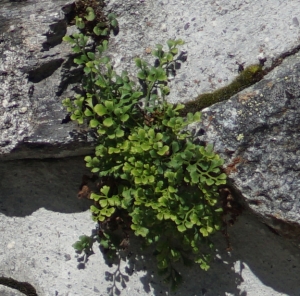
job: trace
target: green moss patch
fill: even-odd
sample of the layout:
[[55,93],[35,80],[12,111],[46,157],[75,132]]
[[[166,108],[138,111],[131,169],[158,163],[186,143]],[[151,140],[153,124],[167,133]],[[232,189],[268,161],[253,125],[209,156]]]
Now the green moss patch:
[[181,115],[185,115],[190,112],[199,111],[214,104],[228,99],[237,93],[255,83],[262,79],[265,74],[265,72],[260,64],[254,64],[256,65],[251,65],[244,69],[230,84],[215,91],[210,93],[205,93],[200,95],[195,99],[185,104],[185,109],[183,109]]

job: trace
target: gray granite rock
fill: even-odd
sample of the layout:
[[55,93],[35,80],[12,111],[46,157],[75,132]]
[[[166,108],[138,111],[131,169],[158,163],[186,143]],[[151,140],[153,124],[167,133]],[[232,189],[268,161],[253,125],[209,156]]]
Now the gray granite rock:
[[246,204],[257,214],[264,218],[266,223],[281,234],[292,237],[297,237],[300,233],[300,203],[299,199],[300,193],[300,112],[300,53],[296,54],[285,59],[282,64],[267,75],[260,82],[232,97],[229,101],[217,104],[203,110],[203,120],[201,124],[191,126],[199,140],[214,143],[215,151],[221,155],[226,161],[224,168],[229,175],[232,183],[240,193]]
[[187,43],[178,49],[187,52],[187,61],[183,63],[171,83],[171,93],[168,101],[175,102],[186,102],[194,98],[199,94],[212,91],[224,86],[231,82],[238,74],[238,63],[242,63],[246,66],[257,63],[259,58],[265,57],[271,61],[284,52],[289,50],[299,44],[299,28],[297,24],[300,7],[298,1],[266,1],[254,0],[250,1],[240,0],[221,0],[217,1],[189,0],[109,0],[106,9],[117,14],[120,27],[119,35],[110,37],[110,54],[113,58],[116,68],[119,72],[125,67],[134,78],[137,70],[132,59],[138,56],[151,60],[149,52],[159,43],[165,46],[168,39],[182,39]]
[[61,100],[66,97],[74,94],[73,90],[81,79],[82,72],[75,68],[72,61],[73,57],[70,53],[70,46],[62,41],[62,37],[68,32],[67,20],[73,4],[63,0],[56,1],[0,1],[0,82],[0,157],[11,158],[34,158],[57,157],[85,154],[90,150],[90,136],[83,130],[79,129],[77,125],[72,123],[60,124],[66,115],[66,110],[62,107]]
[[[132,61],[135,56],[149,57],[148,52],[158,43],[163,43],[169,38],[182,38],[187,42],[183,49],[187,51],[188,59],[171,83],[173,91],[169,101],[186,101],[197,94],[224,86],[237,75],[237,63],[256,64],[258,56],[266,56],[269,61],[298,44],[300,7],[297,1],[254,1],[236,0],[229,1],[177,0],[110,0],[106,9],[117,13],[120,26],[120,35],[111,38],[110,54],[118,71],[128,68],[133,76],[135,72]],[[30,282],[41,295],[107,295],[107,288],[111,283],[106,280],[108,270],[113,273],[118,266],[107,267],[97,247],[83,270],[78,267],[79,259],[71,246],[80,234],[89,234],[93,226],[87,204],[75,198],[84,168],[84,162],[80,159],[17,160],[0,163],[0,260],[0,275]],[[0,158],[55,158],[88,153],[93,139],[71,122],[65,125],[60,124],[66,114],[61,104],[63,97],[71,96],[82,74],[73,67],[68,44],[61,43],[62,35],[74,29],[66,24],[72,5],[63,0],[0,1]],[[295,54],[266,76],[261,82],[231,98],[228,102],[216,105],[204,111],[202,125],[192,127],[201,141],[214,142],[216,151],[226,160],[225,169],[242,200],[270,226],[279,233],[294,237],[299,234],[299,184],[298,135],[299,117],[297,111],[299,104],[299,55]],[[220,234],[214,238],[218,251],[211,270],[205,274],[196,267],[185,271],[186,281],[176,294],[181,295],[284,295],[299,295],[299,248],[272,233],[250,215],[244,213],[235,226],[229,230],[233,248],[231,255],[226,252],[226,244]],[[171,295],[155,272],[155,260],[150,252],[136,260],[129,270],[124,262],[121,270],[130,276],[126,287],[120,287],[122,295]]]
[[24,294],[14,289],[6,287],[7,286],[0,285],[0,295],[3,296],[24,296]]

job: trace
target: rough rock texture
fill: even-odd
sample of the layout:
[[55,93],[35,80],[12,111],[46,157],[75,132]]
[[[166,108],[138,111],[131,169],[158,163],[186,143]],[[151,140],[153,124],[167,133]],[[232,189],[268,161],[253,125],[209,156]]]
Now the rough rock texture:
[[[192,1],[167,0],[155,1],[151,0],[143,1],[128,0],[120,1],[108,1],[107,11],[112,11],[117,14],[120,25],[120,35],[111,38],[110,54],[113,58],[117,72],[127,68],[134,74],[132,59],[136,56],[147,57],[147,52],[158,43],[164,44],[168,38],[182,38],[187,42],[183,48],[189,57],[171,83],[173,91],[169,101],[185,101],[202,92],[224,86],[236,76],[238,67],[235,62],[250,64],[257,63],[259,56],[265,56],[270,60],[285,51],[295,46],[298,41],[299,22],[297,16],[300,12],[300,8],[297,1],[269,3],[262,5],[260,1]],[[87,153],[90,149],[91,137],[83,130],[74,124],[61,125],[66,113],[60,103],[63,98],[71,96],[81,73],[73,67],[68,44],[62,43],[61,39],[67,32],[67,19],[72,7],[66,0],[51,1],[18,1],[0,0],[0,38],[0,81],[1,85],[0,96],[1,101],[0,120],[0,157],[11,158],[29,158],[60,157]]]
[[[38,296],[108,296],[107,288],[112,287],[113,282],[109,280],[109,273],[117,272],[118,265],[108,266],[96,244],[93,248],[94,252],[85,264],[82,257],[74,252],[72,245],[81,234],[90,235],[94,225],[87,210],[90,203],[84,200],[77,200],[76,195],[84,168],[82,157],[75,158],[48,160],[18,160],[0,163],[0,276],[12,277],[16,280],[29,282],[36,289]],[[156,263],[152,250],[147,250],[142,257],[139,248],[141,242],[133,240],[130,247],[131,254],[126,262],[122,261],[120,267],[126,286],[122,287],[120,281],[115,283],[123,296],[158,296],[167,295],[177,296],[181,295],[212,296],[243,296],[299,296],[300,248],[276,235],[249,213],[244,212],[235,225],[228,229],[233,250],[230,254],[226,250],[226,241],[220,233],[213,238],[217,251],[208,272],[203,271],[197,266],[181,269],[186,280],[177,292],[171,293],[157,272]],[[3,294],[9,296],[18,294]]]
[[[186,51],[187,59],[171,83],[171,94],[168,99],[173,102],[186,101],[201,93],[213,90],[225,85],[237,75],[238,63],[245,62],[245,66],[258,62],[259,57],[267,57],[267,66],[275,65],[276,58],[299,45],[299,22],[297,16],[300,7],[297,1],[286,2],[282,1],[269,2],[236,0],[236,1],[139,1],[128,0],[124,1],[111,0],[107,8],[117,13],[120,26],[120,34],[110,40],[111,47],[110,54],[115,62],[116,70],[127,68],[134,76],[135,70],[132,61],[135,56],[149,57],[148,53],[158,43],[164,44],[168,38],[181,38],[187,42],[182,49]],[[217,105],[206,112],[204,125],[209,126],[203,139],[215,143],[216,149],[227,161],[228,171],[236,186],[252,209],[263,216],[273,228],[286,235],[297,236],[300,232],[297,228],[300,222],[298,184],[298,139],[299,114],[296,110],[299,106],[298,55],[294,55],[288,63],[276,68],[259,83],[240,94],[229,102]],[[138,23],[142,29],[132,35]],[[237,171],[233,165],[241,162]]]
[[14,289],[9,288],[5,286],[1,286],[0,284],[0,295],[5,296],[24,296],[24,294]]
[[300,54],[298,53],[293,56],[285,59],[283,63],[266,76],[258,83],[233,97],[227,102],[218,104],[203,110],[203,122],[196,127],[196,135],[202,140],[214,143],[216,152],[220,154],[226,161],[224,167],[234,184],[245,200],[246,204],[256,213],[263,217],[269,225],[283,235],[298,237],[300,233],[300,185],[299,181],[300,171],[300,145],[299,141],[300,133]]
[[60,157],[86,153],[89,149],[89,137],[86,132],[82,131],[74,124],[60,124],[67,114],[61,104],[62,99],[74,93],[72,89],[80,79],[81,72],[74,68],[72,62],[73,58],[70,54],[70,46],[62,41],[62,37],[67,33],[67,24],[68,14],[72,9],[72,4],[67,4],[67,0],[51,1],[12,1],[0,0],[0,118],[0,157],[11,158],[31,158]]
[[[172,81],[170,101],[186,101],[200,93],[224,86],[237,75],[238,63],[252,64],[257,62],[259,56],[267,56],[269,64],[277,56],[298,45],[300,1],[222,0],[218,1],[188,0],[110,0],[106,10],[117,13],[120,26],[120,35],[111,38],[110,54],[118,72],[126,68],[134,75],[132,59],[136,56],[149,57],[147,53],[158,43],[164,44],[168,38],[183,38],[187,43],[183,48],[187,53],[187,59]],[[85,264],[80,256],[76,255],[71,245],[82,234],[89,234],[93,226],[87,204],[75,199],[84,169],[82,158],[57,160],[17,160],[0,163],[0,275],[30,282],[42,296],[71,296],[108,295],[107,288],[111,286],[107,272],[115,272],[119,266],[107,267],[98,248]],[[2,158],[44,158],[83,154],[90,151],[91,138],[72,123],[60,124],[66,114],[61,104],[62,97],[71,96],[81,74],[73,68],[68,44],[61,43],[62,36],[68,31],[67,20],[71,5],[62,0],[0,0],[0,154]],[[225,168],[245,203],[270,226],[280,233],[293,237],[299,235],[299,162],[298,158],[299,118],[299,55],[295,54],[266,76],[264,80],[227,101],[204,111],[202,125],[192,127],[201,141],[214,142],[216,150],[226,159]],[[221,235],[214,237],[218,253],[207,273],[200,271],[197,267],[183,271],[187,279],[176,295],[249,295],[299,295],[299,270],[300,262],[299,247],[272,233],[252,216],[244,212],[235,226],[229,230],[233,250],[231,254],[226,253],[226,245]],[[122,262],[120,269],[127,278],[125,288],[117,283],[122,295],[172,295],[156,272],[155,261],[150,251],[144,257],[134,256],[126,263]]]
[[187,60],[178,71],[171,83],[171,93],[168,101],[176,102],[180,101],[184,102],[194,98],[199,94],[217,89],[226,85],[234,79],[238,73],[238,62],[246,66],[257,63],[259,58],[267,57],[269,63],[279,55],[299,44],[299,21],[300,7],[298,1],[266,1],[254,0],[250,1],[240,0],[221,0],[217,1],[209,0],[126,0],[109,0],[107,8],[117,14],[120,25],[119,35],[110,39],[110,54],[115,62],[116,69],[120,71],[125,68],[134,76],[136,71],[133,61],[134,57],[141,56],[145,59],[149,58],[149,52],[159,43],[166,46],[167,39],[182,39],[187,43],[180,47],[187,55]]

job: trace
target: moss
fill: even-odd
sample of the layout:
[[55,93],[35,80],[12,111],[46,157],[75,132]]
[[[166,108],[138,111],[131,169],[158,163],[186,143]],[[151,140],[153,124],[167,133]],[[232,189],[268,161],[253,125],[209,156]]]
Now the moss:
[[228,99],[237,93],[255,83],[262,79],[265,74],[265,72],[260,64],[254,64],[256,65],[251,65],[245,68],[230,84],[215,91],[211,93],[205,93],[200,95],[194,100],[184,104],[185,108],[182,110],[181,115],[184,116],[189,112],[193,113],[201,110],[214,104]]

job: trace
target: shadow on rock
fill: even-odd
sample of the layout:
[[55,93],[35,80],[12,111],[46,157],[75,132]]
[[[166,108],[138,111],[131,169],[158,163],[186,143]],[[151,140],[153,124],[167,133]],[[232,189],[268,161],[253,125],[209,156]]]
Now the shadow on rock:
[[[234,248],[232,253],[233,259],[239,264],[235,264],[236,268],[240,269],[241,277],[246,279],[249,283],[249,272],[253,278],[256,277],[261,281],[262,285],[270,287],[279,293],[283,293],[286,295],[299,295],[300,291],[299,284],[300,254],[299,249],[300,241],[292,240],[281,237],[270,230],[267,226],[262,223],[253,215],[246,213],[240,217],[240,221],[230,230],[231,241]],[[243,285],[249,290],[249,284],[245,282]]]
[[35,211],[42,207],[52,211],[64,213],[72,213],[81,212],[87,210],[90,205],[89,200],[77,200],[77,194],[83,174],[87,172],[82,156],[73,158],[38,160],[19,160],[3,162],[0,163],[0,211],[7,216],[16,216],[23,217],[31,214]]
[[233,249],[230,253],[226,251],[227,243],[221,234],[215,235],[213,239],[217,250],[217,254],[211,263],[211,268],[206,272],[202,270],[196,265],[189,267],[181,265],[176,266],[183,276],[183,282],[176,291],[171,291],[169,284],[164,282],[165,277],[158,274],[156,264],[156,259],[151,248],[141,251],[142,240],[135,237],[131,237],[129,249],[121,253],[115,260],[109,260],[103,255],[109,267],[113,267],[113,271],[106,272],[105,278],[109,283],[107,291],[108,295],[122,295],[122,291],[133,285],[131,277],[137,273],[145,291],[140,291],[141,294],[150,293],[157,296],[164,295],[193,295],[202,296],[219,295],[223,296],[228,295],[252,296],[251,291],[260,291],[265,294],[270,293],[283,293],[287,295],[299,295],[298,272],[300,265],[299,250],[291,242],[280,237],[273,233],[255,217],[251,213],[244,212],[237,223],[230,230],[230,238]]
[[[116,295],[134,284],[137,279],[144,285],[141,294],[150,293],[157,296],[164,295],[195,295],[199,296],[222,295],[233,295],[252,296],[251,291],[257,291],[261,289],[261,293],[283,293],[289,295],[299,295],[299,281],[300,255],[299,248],[287,240],[273,233],[253,215],[245,212],[239,217],[239,221],[228,231],[233,249],[230,254],[226,250],[227,245],[223,236],[219,234],[212,237],[218,252],[211,264],[211,268],[206,272],[201,270],[198,266],[188,267],[179,265],[177,269],[183,276],[183,282],[176,292],[170,292],[168,284],[164,284],[164,277],[157,274],[156,260],[152,249],[140,250],[141,240],[133,236],[130,240],[130,246],[117,261],[106,262],[113,268],[106,272],[105,277],[110,284],[108,293]],[[76,196],[82,179],[82,175],[87,173],[82,157],[75,158],[40,160],[27,160],[9,161],[0,163],[0,212],[7,216],[25,217],[42,207],[48,210],[65,213],[71,213],[84,211],[88,209],[90,205],[89,201],[78,200]],[[78,260],[78,267],[89,268],[89,266],[85,266],[89,256],[98,256],[98,252],[94,254],[90,252],[82,261]],[[93,247],[94,252],[98,247],[96,242]]]

